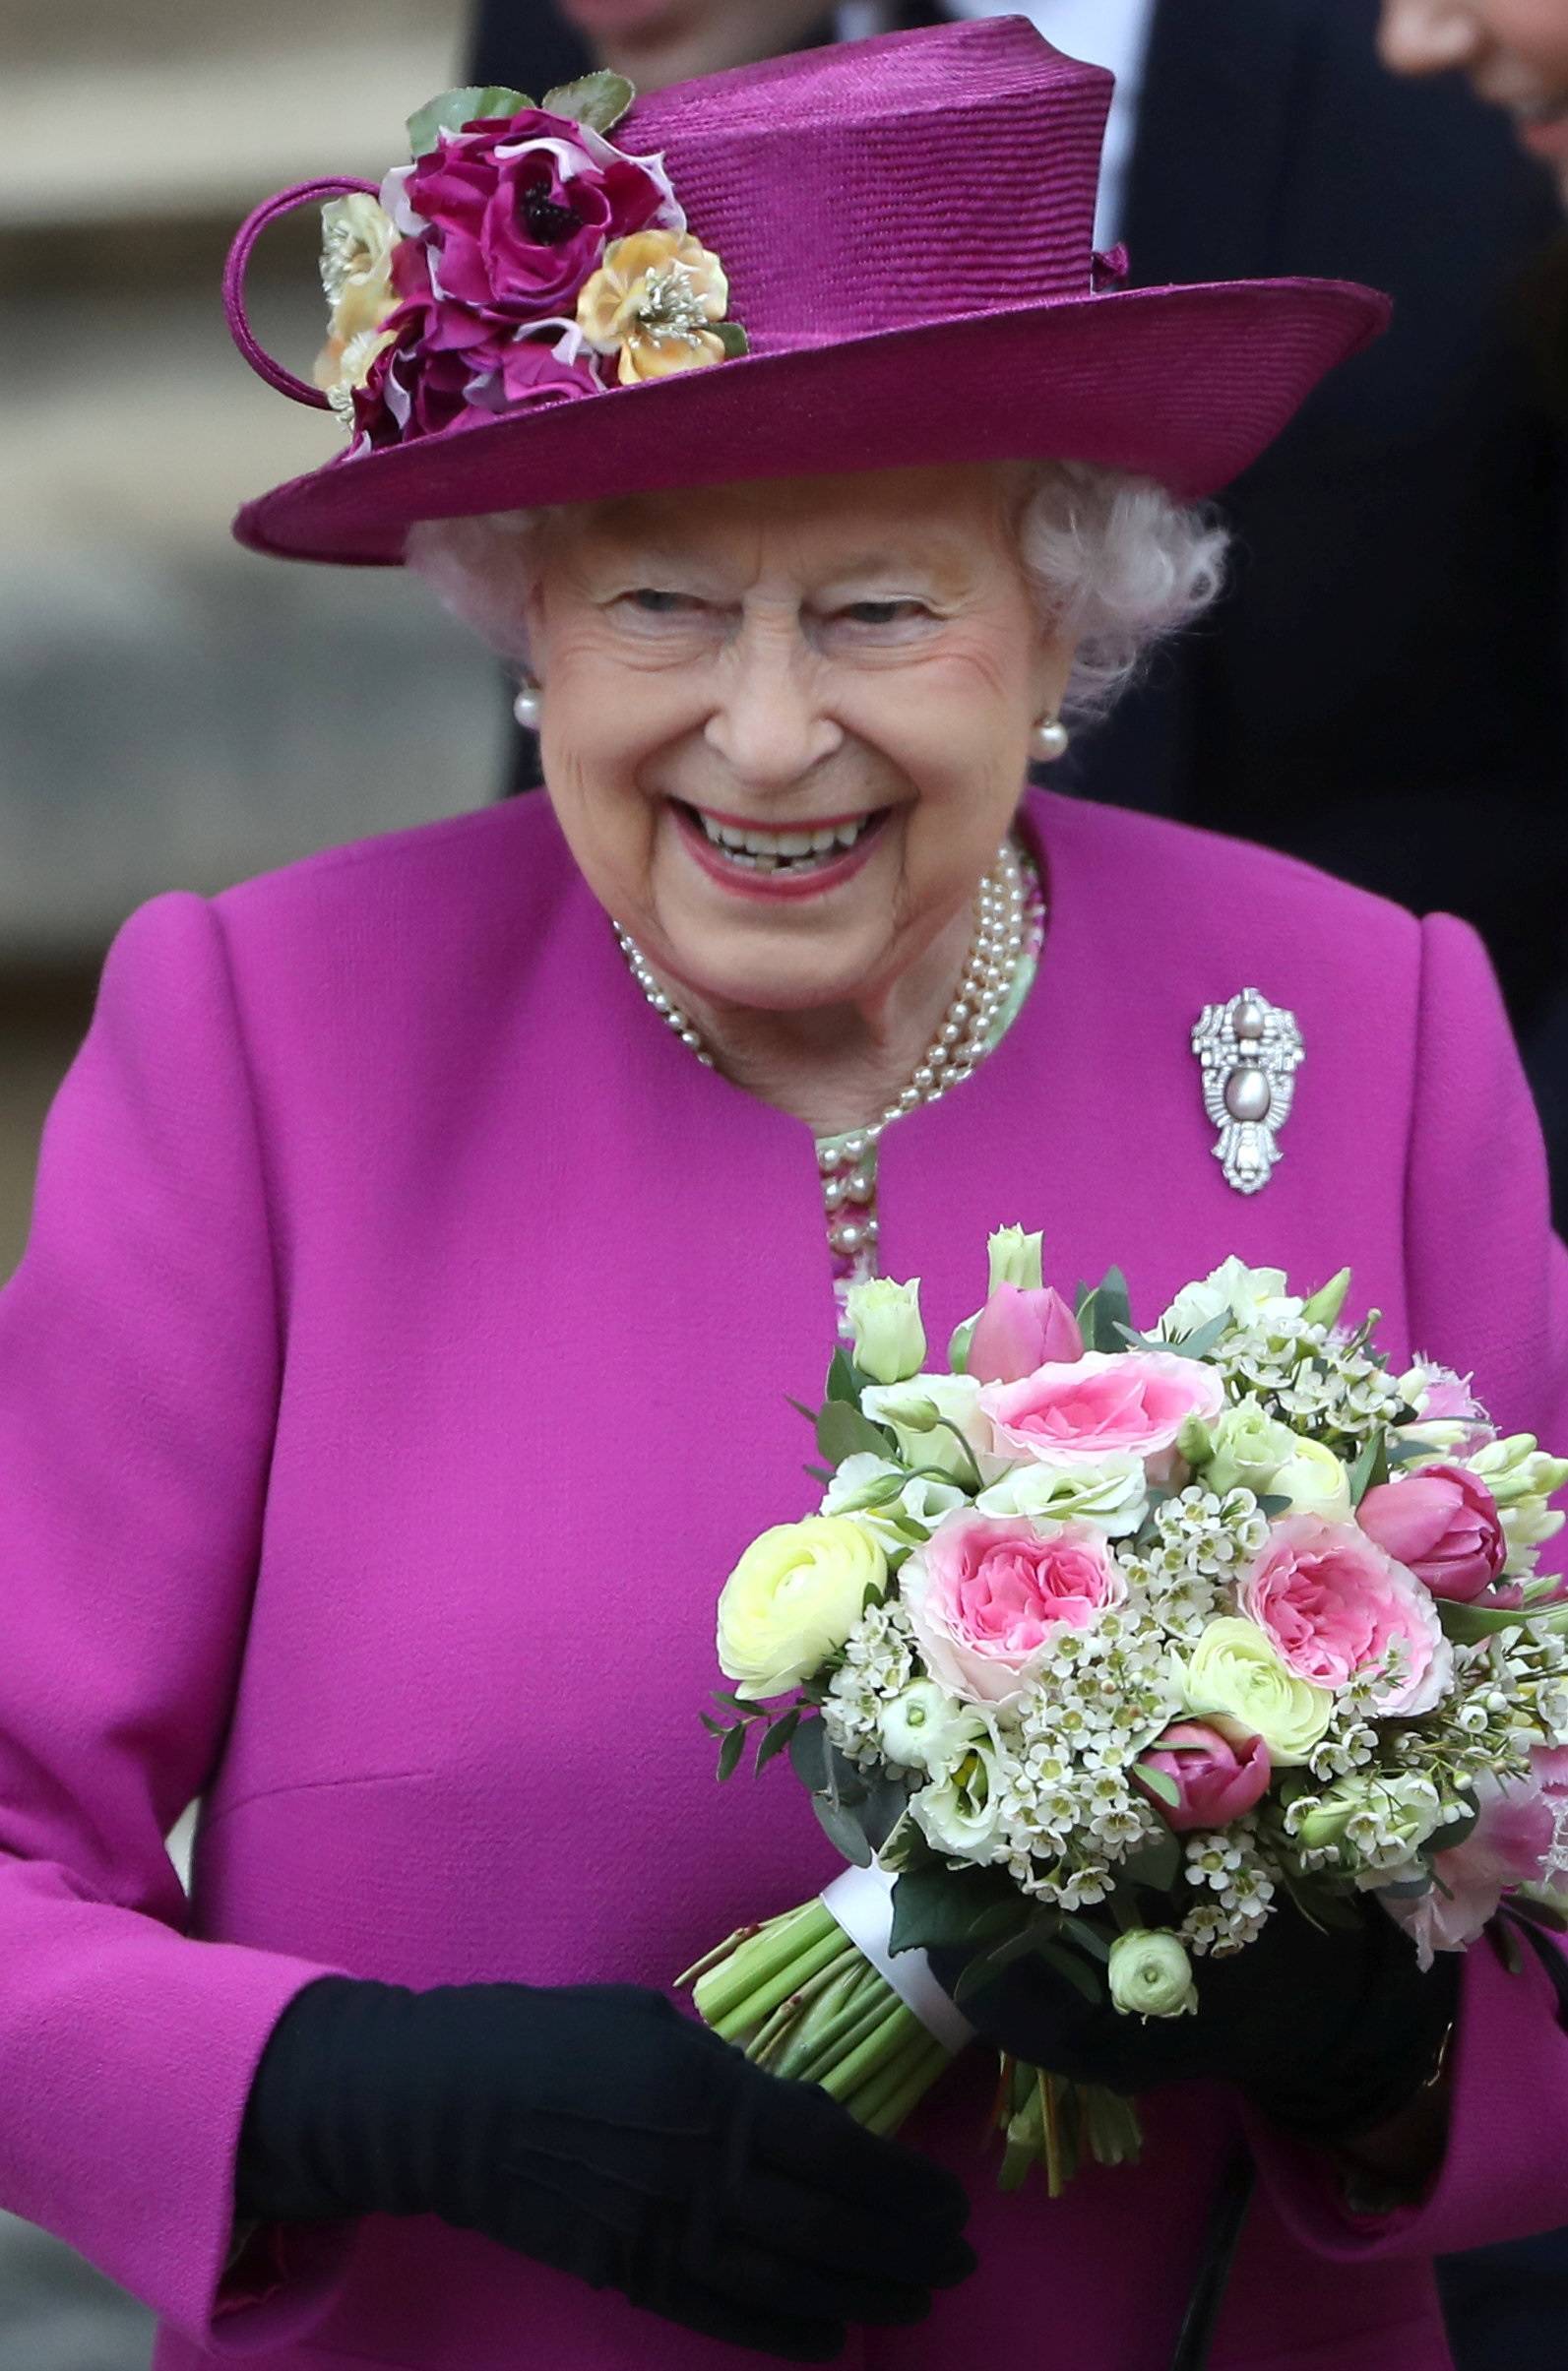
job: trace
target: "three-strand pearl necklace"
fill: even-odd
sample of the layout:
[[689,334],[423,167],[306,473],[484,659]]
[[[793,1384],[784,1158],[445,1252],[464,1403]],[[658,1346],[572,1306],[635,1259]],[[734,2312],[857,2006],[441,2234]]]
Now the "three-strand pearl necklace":
[[[1006,842],[980,884],[975,901],[975,931],[965,969],[937,1032],[897,1098],[867,1126],[817,1141],[830,1247],[843,1258],[854,1260],[870,1251],[877,1241],[875,1155],[877,1144],[887,1126],[923,1104],[934,1102],[969,1077],[987,1051],[1016,984],[1030,947],[1030,894],[1023,861],[1011,842]],[[689,1016],[659,985],[644,954],[629,933],[615,925],[616,938],[632,973],[649,1004],[704,1066],[716,1068],[715,1056]]]

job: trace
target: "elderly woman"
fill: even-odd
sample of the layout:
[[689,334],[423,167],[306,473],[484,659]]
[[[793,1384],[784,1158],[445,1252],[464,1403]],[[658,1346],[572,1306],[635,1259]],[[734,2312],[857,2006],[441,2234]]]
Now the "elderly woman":
[[[1029,762],[1060,751],[1063,702],[1101,702],[1149,635],[1193,613],[1216,581],[1216,539],[1188,504],[1240,468],[1382,312],[1367,292],[1319,281],[1124,293],[1089,241],[1107,81],[996,19],[679,88],[614,121],[615,92],[463,94],[413,120],[415,162],[329,210],[330,394],[351,428],[345,456],[242,514],[250,545],[302,558],[411,562],[526,666],[549,793],[318,857],[211,901],[171,894],[131,917],[109,958],[94,1029],[49,1121],[30,1250],[0,1308],[0,1503],[10,1606],[0,1680],[0,2201],[65,2236],[160,2312],[157,2371],[246,2356],[277,2371],[695,2371],[743,2349],[905,2371],[1014,2356],[1022,2330],[1092,2371],[1165,2365],[1243,2135],[1260,2171],[1209,2359],[1233,2371],[1434,2371],[1446,2363],[1429,2257],[1563,2215],[1568,2058],[1546,1970],[1474,1952],[1457,1993],[1382,1919],[1238,1962],[1224,2015],[1184,2021],[1180,2062],[1088,2066],[1150,2091],[1144,2161],[1045,2201],[991,2190],[983,2051],[957,2066],[901,2145],[863,2135],[821,2091],[766,2077],[668,2003],[668,1978],[741,1915],[788,1905],[833,1874],[833,1854],[787,1791],[718,1796],[695,1712],[710,1681],[715,1587],[764,1511],[802,1505],[799,1441],[783,1394],[811,1395],[836,1330],[835,1285],[882,1261],[963,1309],[975,1227],[1027,1216],[1063,1279],[1126,1259],[1142,1309],[1232,1252],[1320,1277],[1350,1258],[1395,1342],[1460,1360],[1510,1425],[1568,1425],[1568,1314],[1528,1096],[1477,943],[1243,846],[1024,790]],[[1249,1166],[1218,1159],[1189,1039],[1202,1007],[1242,994],[1295,1012],[1304,1048],[1289,1121]],[[1095,2054],[1040,1979],[997,2013],[1043,2063]],[[204,1805],[188,1902],[162,1839],[198,1793]]]

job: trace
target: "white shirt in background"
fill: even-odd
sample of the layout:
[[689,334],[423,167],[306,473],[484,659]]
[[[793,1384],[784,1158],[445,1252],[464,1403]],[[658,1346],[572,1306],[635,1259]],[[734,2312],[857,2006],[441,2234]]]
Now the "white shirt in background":
[[[1136,134],[1138,106],[1156,0],[945,0],[951,14],[969,18],[1022,14],[1031,19],[1043,37],[1065,54],[1109,69],[1116,81],[1104,142],[1095,234],[1097,246],[1103,251],[1116,243],[1124,216],[1126,187]],[[891,9],[877,0],[852,0],[838,10],[838,29],[842,39],[861,38],[887,30]]]

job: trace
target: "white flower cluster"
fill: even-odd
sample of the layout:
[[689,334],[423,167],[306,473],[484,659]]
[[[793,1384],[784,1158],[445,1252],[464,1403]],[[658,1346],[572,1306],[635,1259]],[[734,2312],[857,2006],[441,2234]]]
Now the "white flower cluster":
[[1256,1938],[1271,1913],[1277,1885],[1259,1845],[1257,1820],[1246,1816],[1223,1830],[1191,1834],[1185,1839],[1184,1873],[1187,1884],[1200,1892],[1201,1898],[1177,1929],[1183,1942],[1196,1954],[1223,1956],[1238,1951]]
[[1400,1387],[1360,1333],[1348,1336],[1305,1317],[1286,1312],[1268,1315],[1257,1324],[1225,1332],[1208,1354],[1234,1399],[1251,1396],[1271,1414],[1304,1434],[1356,1447],[1406,1412]]
[[1266,1543],[1270,1526],[1252,1490],[1238,1486],[1220,1494],[1200,1483],[1189,1485],[1157,1506],[1152,1519],[1153,1538],[1143,1550],[1124,1555],[1121,1561],[1130,1581],[1147,1594],[1167,1630],[1178,1640],[1192,1640],[1222,1607],[1222,1595]]
[[914,1672],[914,1647],[908,1616],[898,1598],[888,1598],[868,1606],[845,1643],[843,1663],[830,1680],[822,1710],[829,1740],[852,1762],[864,1768],[883,1759],[882,1723],[885,1707],[905,1691]]

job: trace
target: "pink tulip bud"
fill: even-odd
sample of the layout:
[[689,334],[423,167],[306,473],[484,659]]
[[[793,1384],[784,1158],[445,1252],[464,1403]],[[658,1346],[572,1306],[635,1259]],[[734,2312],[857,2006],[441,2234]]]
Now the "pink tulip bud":
[[1478,1476],[1457,1465],[1433,1464],[1398,1481],[1374,1486],[1365,1493],[1356,1512],[1360,1528],[1394,1560],[1415,1574],[1435,1596],[1471,1602],[1484,1592],[1501,1573],[1507,1556],[1507,1542],[1492,1494]]
[[1023,1289],[1004,1283],[990,1296],[974,1326],[968,1356],[968,1373],[982,1383],[1017,1383],[1046,1363],[1073,1363],[1084,1354],[1083,1337],[1071,1310],[1054,1287]]
[[1272,1777],[1271,1760],[1263,1739],[1229,1723],[1225,1732],[1207,1722],[1186,1719],[1167,1728],[1142,1759],[1176,1784],[1180,1799],[1174,1808],[1152,1788],[1143,1788],[1171,1829],[1178,1832],[1224,1827],[1253,1807],[1267,1790]]

